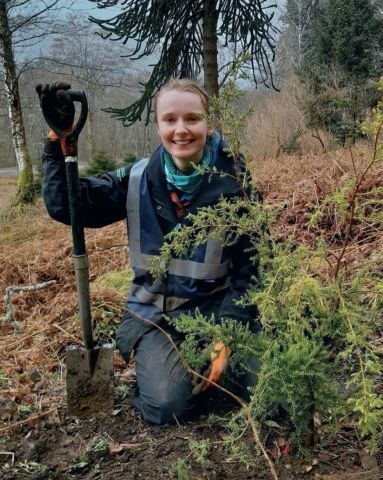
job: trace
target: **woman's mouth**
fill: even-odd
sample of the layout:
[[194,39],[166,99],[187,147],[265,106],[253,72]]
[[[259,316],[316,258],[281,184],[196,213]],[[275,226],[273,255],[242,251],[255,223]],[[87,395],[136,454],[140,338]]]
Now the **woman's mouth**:
[[173,141],[174,144],[179,145],[187,145],[193,142],[193,140],[185,140],[183,141]]

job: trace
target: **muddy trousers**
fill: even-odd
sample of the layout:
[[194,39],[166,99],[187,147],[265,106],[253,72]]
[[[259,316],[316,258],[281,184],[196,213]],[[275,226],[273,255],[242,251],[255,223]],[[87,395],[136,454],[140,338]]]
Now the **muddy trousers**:
[[[167,337],[159,329],[154,328],[147,331],[136,344],[134,357],[136,365],[137,387],[132,399],[132,405],[140,411],[147,422],[155,424],[163,424],[172,423],[190,417],[193,413],[198,413],[199,407],[215,389],[211,388],[206,392],[193,396],[191,383],[192,377],[186,370],[173,348]],[[246,387],[256,385],[257,375],[248,373],[240,377],[240,387],[234,392],[246,400],[250,397]],[[167,325],[164,330],[170,334],[175,344],[179,347],[185,337]]]

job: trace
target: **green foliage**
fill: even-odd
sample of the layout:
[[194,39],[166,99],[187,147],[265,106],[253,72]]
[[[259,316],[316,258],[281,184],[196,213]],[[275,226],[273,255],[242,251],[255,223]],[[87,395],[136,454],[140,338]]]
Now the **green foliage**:
[[338,145],[345,146],[347,138],[355,141],[360,135],[360,121],[367,107],[375,106],[376,100],[375,92],[370,85],[371,79],[377,80],[382,70],[383,64],[380,52],[383,40],[383,19],[371,0],[330,0],[318,6],[312,40],[313,54],[307,57],[300,72],[304,83],[313,90],[312,98],[304,107],[308,113],[310,126],[324,129],[333,134]]
[[188,480],[189,478],[189,470],[190,468],[187,463],[185,459],[178,459],[172,466],[172,467],[175,471],[177,476],[177,480]]
[[30,476],[34,475],[33,476],[37,475],[47,469],[49,467],[46,465],[42,465],[36,462],[30,461],[23,461],[25,462],[20,462],[18,466],[13,468],[12,471],[16,472],[17,473],[22,473],[25,475]]
[[5,445],[12,439],[8,436],[3,436],[0,440],[0,445]]
[[[245,326],[233,319],[223,319],[217,324],[213,315],[211,318],[206,318],[197,310],[194,315],[181,314],[180,319],[166,319],[175,326],[176,330],[185,334],[186,338],[181,347],[181,353],[183,357],[190,366],[197,370],[203,366],[205,362],[212,352],[213,346],[212,344],[213,338],[215,343],[221,342],[230,347],[233,352],[230,358],[230,368],[233,370],[249,370],[248,361],[259,347],[258,340],[249,330],[247,326]],[[202,354],[200,346],[210,345]]]
[[286,142],[283,148],[283,152],[287,154],[287,155],[291,155],[295,154],[298,150],[300,145],[298,141],[299,137],[301,136],[303,132],[299,131],[297,131],[292,133]]
[[120,323],[120,310],[113,305],[108,304],[101,301],[97,301],[96,304],[97,309],[93,316],[94,320],[94,336],[95,342],[101,345],[108,343],[115,344],[115,338],[117,329]]
[[227,427],[230,433],[226,439],[224,447],[227,455],[234,460],[242,463],[246,465],[247,469],[256,467],[256,462],[255,462],[253,449],[250,449],[249,447],[242,439],[244,433],[248,427],[248,420],[242,409],[232,414],[228,422]]
[[34,187],[32,166],[27,148],[25,147],[23,151],[26,159],[26,164],[24,169],[19,172],[18,178],[16,195],[11,199],[11,207],[15,212],[19,211],[26,205],[35,203],[36,197],[36,193]]
[[87,456],[85,455],[78,455],[80,456],[76,457],[75,462],[74,464],[69,466],[67,470],[67,473],[73,473],[88,466],[89,464],[89,460]]
[[112,160],[108,154],[104,151],[100,151],[95,154],[88,167],[81,171],[81,176],[94,176],[100,178],[105,174],[112,171],[115,171],[117,168],[126,166],[135,162],[137,158],[134,154],[129,153],[125,155],[125,156],[119,164],[114,160]]
[[316,64],[325,65],[338,64],[349,76],[362,81],[382,70],[378,66],[381,61],[377,57],[373,46],[382,42],[382,21],[378,14],[377,9],[371,0],[329,0],[318,12],[314,37],[314,57]]
[[110,442],[106,439],[98,436],[93,438],[92,439],[87,446],[86,451],[87,453],[92,452],[101,452],[105,453],[108,451],[109,445]]
[[117,169],[117,165],[115,161],[110,158],[105,152],[101,151],[96,153],[90,163],[88,168],[85,169],[80,173],[85,176],[94,176],[100,178],[106,173]]
[[[120,306],[106,302],[106,303],[101,300],[96,302],[97,309],[94,315],[95,324],[94,331],[95,340],[99,344],[111,343],[114,344],[115,340],[116,331],[120,323],[120,314],[125,301],[121,300]],[[107,272],[99,276],[91,285],[91,291],[95,291],[100,287],[107,287],[121,295],[121,299],[126,298],[133,276],[133,272],[129,267],[128,269],[119,271],[113,271]]]
[[195,460],[200,467],[205,471],[206,467],[207,458],[211,450],[210,440],[208,439],[200,441],[196,441],[190,438],[189,441],[189,447],[194,456]]
[[0,388],[3,389],[9,388],[12,384],[12,380],[11,379],[7,377],[6,373],[2,371],[0,371]]
[[127,165],[131,164],[135,162],[137,158],[134,154],[130,153],[127,153],[124,157],[121,163],[121,166]]
[[26,416],[30,415],[33,411],[33,409],[32,405],[19,405],[18,408],[18,410],[21,415],[22,416]]
[[130,285],[134,275],[132,269],[127,268],[129,269],[123,270],[106,272],[98,277],[95,282],[92,283],[92,290],[99,285],[101,286],[105,286],[114,290],[115,290],[122,295],[126,295],[129,290]]
[[360,123],[358,120],[352,120],[352,106],[349,100],[334,101],[331,97],[327,107],[324,111],[323,120],[323,125],[329,132],[333,134],[335,140],[338,145],[345,147],[347,139],[351,139],[355,141],[361,134]]
[[[343,259],[350,245],[353,228],[357,225],[359,230],[367,225],[376,229],[383,227],[383,186],[361,191],[363,180],[374,164],[383,161],[382,148],[376,141],[376,147],[359,172],[351,156],[351,174],[340,187],[335,187],[319,206],[312,206],[312,217],[308,227],[317,228],[325,221],[337,222],[338,249],[334,251],[324,238],[319,237],[316,246],[296,245],[293,241],[274,244],[265,225],[274,220],[268,207],[259,203],[252,195],[247,173],[236,176],[242,183],[244,198],[228,201],[222,197],[216,205],[200,209],[196,215],[189,215],[190,225],[171,232],[162,248],[160,257],[153,261],[152,273],[158,277],[164,274],[173,256],[186,256],[201,243],[211,238],[219,239],[226,245],[234,245],[243,234],[249,237],[252,251],[260,263],[260,278],[253,282],[240,302],[243,306],[257,305],[264,331],[256,337],[234,320],[226,320],[217,325],[214,318],[206,319],[197,311],[194,316],[184,315],[173,321],[177,330],[185,333],[186,339],[181,348],[182,355],[192,367],[197,368],[204,362],[199,349],[199,342],[208,343],[221,341],[230,346],[233,352],[228,361],[230,368],[237,372],[249,370],[249,357],[256,357],[261,365],[249,407],[255,419],[260,423],[282,409],[288,412],[294,428],[294,438],[301,443],[312,432],[314,413],[318,411],[323,422],[329,424],[334,433],[340,415],[353,414],[357,420],[362,436],[370,436],[372,449],[376,449],[382,435],[383,415],[383,399],[374,382],[375,376],[381,375],[382,363],[369,340],[374,336],[376,318],[380,313],[383,302],[383,275],[379,266],[382,253],[377,251],[360,269],[346,269]],[[229,142],[229,151],[235,164],[240,159],[245,162],[246,156],[239,157],[239,151],[245,151],[242,130],[244,118],[236,116],[235,111],[227,105],[241,93],[235,92],[235,74],[220,99],[212,102],[220,128]],[[240,457],[243,450],[239,443],[244,416],[241,412],[233,421],[231,427],[234,434],[230,436],[230,449]],[[381,102],[371,123],[362,125],[362,130],[376,136],[380,133],[383,121]],[[339,379],[346,375],[350,376],[346,392],[341,390]],[[350,361],[355,365],[351,376],[347,366]],[[213,170],[208,175],[221,174]]]
[[211,450],[210,439],[200,441],[196,441],[189,437],[189,443],[190,453],[183,459],[178,459],[172,466],[176,473],[178,480],[188,480],[190,467],[187,462],[189,457],[193,456],[197,464],[201,467],[204,472],[206,472],[207,466],[207,458]]

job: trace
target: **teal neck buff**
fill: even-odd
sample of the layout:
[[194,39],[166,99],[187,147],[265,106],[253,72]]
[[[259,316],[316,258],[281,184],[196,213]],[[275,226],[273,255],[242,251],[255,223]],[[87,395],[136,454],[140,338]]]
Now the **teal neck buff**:
[[[204,175],[195,169],[190,175],[186,175],[177,169],[172,157],[166,149],[164,149],[163,153],[165,174],[168,183],[175,186],[180,191],[191,194],[197,190],[201,183]],[[211,156],[211,148],[209,143],[206,143],[203,150],[203,156],[201,162],[197,165],[205,171],[210,166]]]

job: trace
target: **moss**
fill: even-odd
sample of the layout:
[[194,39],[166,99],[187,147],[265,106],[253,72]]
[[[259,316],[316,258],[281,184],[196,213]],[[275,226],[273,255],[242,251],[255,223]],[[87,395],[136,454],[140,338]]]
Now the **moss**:
[[105,286],[109,288],[113,289],[123,295],[127,295],[134,274],[131,268],[125,270],[119,271],[113,271],[100,275],[97,279],[93,284],[93,286]]
[[17,191],[15,197],[11,201],[11,205],[12,209],[18,210],[25,205],[34,203],[36,199],[36,194],[33,179],[33,173],[29,153],[26,145],[23,149],[23,153],[26,163],[26,168],[19,173],[17,187]]

